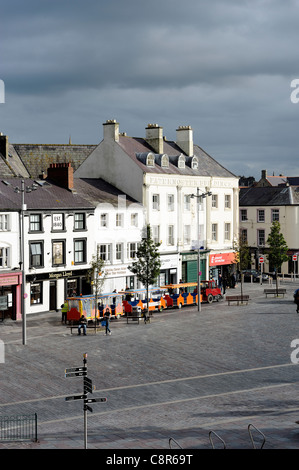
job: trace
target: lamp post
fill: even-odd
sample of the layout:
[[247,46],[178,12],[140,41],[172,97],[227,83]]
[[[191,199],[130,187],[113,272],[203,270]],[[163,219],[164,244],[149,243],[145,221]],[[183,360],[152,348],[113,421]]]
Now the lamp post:
[[[24,226],[24,213],[27,209],[27,205],[25,203],[25,192],[29,193],[30,192],[36,190],[38,186],[34,183],[30,186],[25,186],[25,182],[23,178],[21,181],[21,187],[14,187],[14,192],[21,193],[21,206],[19,224],[19,228],[20,238],[19,236],[20,244],[20,262],[19,262],[22,275],[21,296],[21,303],[22,325],[22,344],[26,345],[27,341],[26,328],[26,320],[25,297],[25,279],[24,256],[25,247]],[[12,186],[12,184],[6,181],[1,181],[6,185]]]
[[[201,310],[201,290],[200,279],[201,275],[200,268],[200,251],[201,247],[199,245],[199,207],[197,207],[197,288],[198,300],[197,304],[199,313]],[[200,193],[200,191],[198,187],[196,195],[191,193],[190,197],[193,198],[197,198],[197,203],[202,200],[202,199],[212,195],[212,192],[209,191]]]

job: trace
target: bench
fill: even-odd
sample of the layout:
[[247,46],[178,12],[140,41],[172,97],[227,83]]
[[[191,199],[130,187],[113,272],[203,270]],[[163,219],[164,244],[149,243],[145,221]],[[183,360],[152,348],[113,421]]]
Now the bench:
[[150,312],[149,316],[147,313],[145,318],[145,312],[144,312],[142,317],[137,315],[128,315],[127,313],[127,324],[128,324],[130,319],[133,320],[137,320],[137,323],[138,325],[140,320],[144,320],[144,324],[152,322],[151,321],[152,312]]
[[274,288],[276,289],[264,289],[264,294],[266,294],[266,298],[268,294],[269,294],[277,295],[282,294],[284,298],[284,296],[286,293],[286,289],[282,288],[277,288],[279,289]]
[[[102,331],[106,328],[101,325],[97,325],[96,327],[93,325],[87,325],[85,330]],[[73,333],[72,329],[76,329],[78,333],[78,326],[80,325],[71,325],[66,328],[71,330],[71,334]],[[83,334],[83,332],[80,333]]]
[[242,302],[246,302],[247,305],[249,300],[249,295],[227,295],[226,298],[227,303],[228,301],[228,305],[230,305],[230,302],[237,302],[237,305],[239,305],[239,302],[244,303]]

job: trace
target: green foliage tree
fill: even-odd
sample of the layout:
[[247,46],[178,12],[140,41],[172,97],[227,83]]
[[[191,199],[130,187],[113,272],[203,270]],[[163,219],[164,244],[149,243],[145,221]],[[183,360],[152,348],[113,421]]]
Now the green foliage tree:
[[90,263],[90,267],[87,273],[87,280],[91,285],[93,289],[93,293],[95,297],[95,327],[96,325],[96,318],[98,310],[98,298],[102,292],[103,286],[106,276],[104,272],[104,268],[105,262],[100,256],[99,246],[97,246],[97,250],[96,254],[92,256],[92,259]]
[[129,268],[132,273],[136,274],[138,280],[146,287],[147,295],[147,311],[149,308],[149,286],[155,283],[160,273],[160,269],[161,265],[160,256],[158,249],[161,244],[154,242],[151,236],[151,229],[149,223],[145,228],[145,235],[142,240],[137,250],[136,257],[137,255],[137,260],[133,262]]
[[246,269],[250,263],[250,252],[246,238],[243,237],[245,236],[240,235],[239,237],[238,244],[234,244],[235,252],[235,262],[236,262],[238,266],[238,270],[240,271],[241,293],[242,296],[243,294],[243,283],[242,270]]
[[282,263],[288,261],[288,254],[287,256],[288,247],[285,240],[283,235],[280,231],[280,224],[278,221],[274,221],[271,226],[271,230],[269,235],[267,239],[268,251],[267,257],[271,266],[273,266],[276,276],[276,290],[278,296],[278,272],[281,267]]

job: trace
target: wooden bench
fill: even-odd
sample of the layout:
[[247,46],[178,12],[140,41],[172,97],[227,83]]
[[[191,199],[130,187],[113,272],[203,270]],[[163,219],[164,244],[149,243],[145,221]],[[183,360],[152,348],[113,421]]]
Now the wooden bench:
[[249,300],[249,295],[227,295],[226,298],[227,303],[228,301],[228,305],[230,305],[230,302],[237,302],[237,304],[238,306],[240,302],[242,303],[246,302],[247,305]]
[[141,316],[131,315],[127,315],[127,324],[128,324],[130,319],[133,320],[137,320],[137,324],[139,324],[140,320],[143,320],[145,324],[146,323],[150,323],[151,321],[152,312],[149,313],[151,314],[146,314],[146,318],[144,317],[144,313],[142,317]]
[[267,298],[267,295],[271,294],[276,295],[282,294],[283,296],[283,298],[286,293],[286,289],[282,288],[277,288],[279,289],[273,288],[275,289],[264,289],[264,292],[266,295]]
[[[87,325],[86,328],[86,330],[100,331],[104,331],[105,327],[104,327],[101,325],[97,325],[96,327],[93,325]],[[76,329],[78,333],[78,326],[80,325],[71,325],[66,328],[71,330],[71,334],[73,333],[73,329]],[[80,333],[83,334],[83,332]],[[81,330],[83,329],[82,327]]]

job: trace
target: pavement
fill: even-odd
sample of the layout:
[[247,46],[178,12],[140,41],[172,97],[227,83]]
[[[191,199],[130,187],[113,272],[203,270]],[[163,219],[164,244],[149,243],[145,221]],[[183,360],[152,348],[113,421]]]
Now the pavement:
[[[38,441],[0,442],[0,449],[84,449],[84,429],[87,430],[87,449],[94,449],[128,451],[169,452],[170,446],[177,452],[181,449],[188,449],[191,454],[203,449],[254,449],[299,449],[299,403],[298,399],[299,361],[299,319],[292,296],[299,283],[288,281],[280,285],[288,290],[285,297],[264,296],[263,290],[267,285],[243,283],[243,293],[251,295],[248,305],[227,305],[226,300],[202,305],[201,313],[195,306],[155,313],[150,325],[122,319],[111,322],[112,336],[88,330],[87,336],[79,336],[61,323],[61,313],[51,312],[27,317],[27,345],[22,345],[22,323],[6,320],[0,324],[0,338],[4,345],[5,353],[4,362],[0,363],[0,416],[11,416],[38,413]],[[87,353],[87,375],[92,380],[93,392],[88,394],[88,398],[107,398],[107,402],[93,402],[84,427],[83,400],[65,400],[66,396],[80,395],[83,391],[83,377],[65,377],[65,369],[83,366],[83,353]],[[228,290],[226,294],[240,294],[240,284],[234,289]],[[252,442],[247,426],[252,432]]]

